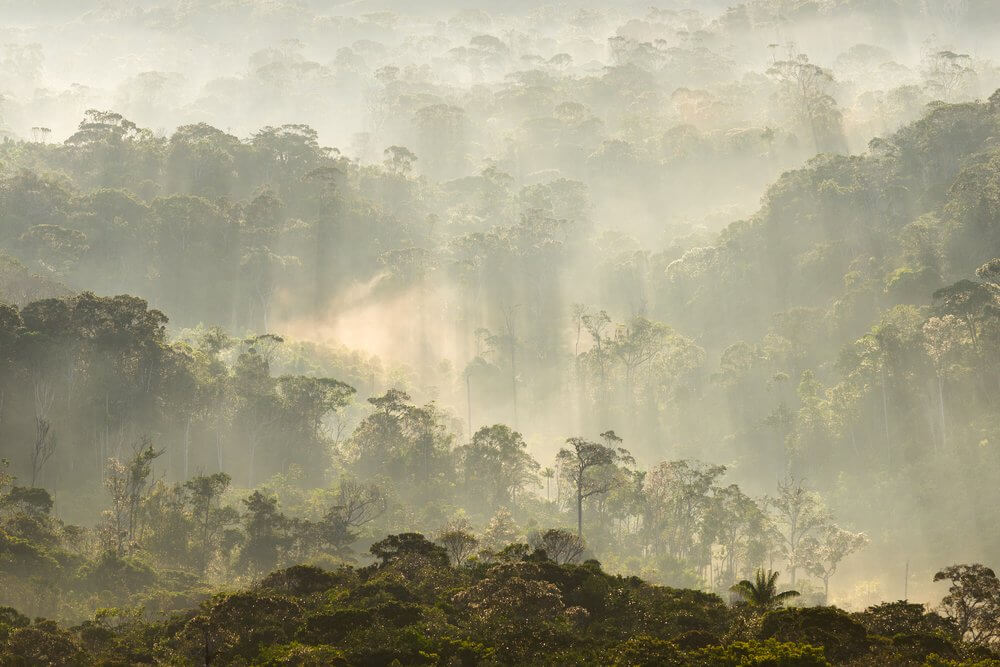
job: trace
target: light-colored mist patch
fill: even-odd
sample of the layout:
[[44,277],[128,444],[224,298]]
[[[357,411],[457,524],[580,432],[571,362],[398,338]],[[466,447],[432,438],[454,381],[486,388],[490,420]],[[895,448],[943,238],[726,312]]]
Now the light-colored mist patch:
[[319,316],[278,318],[271,327],[275,332],[293,339],[332,345],[339,345],[380,358],[394,364],[405,364],[417,368],[431,367],[444,358],[454,358],[459,346],[454,326],[449,325],[450,296],[447,289],[415,286],[386,295],[379,288],[389,276],[380,274],[366,282],[356,283],[330,299]]

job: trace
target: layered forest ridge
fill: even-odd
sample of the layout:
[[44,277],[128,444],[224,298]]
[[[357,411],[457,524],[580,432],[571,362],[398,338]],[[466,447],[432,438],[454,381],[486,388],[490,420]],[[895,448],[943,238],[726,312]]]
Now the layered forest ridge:
[[98,2],[0,3],[0,664],[533,665],[1000,665],[1000,468],[1000,66],[994,64],[1000,9],[985,1],[754,0],[744,4],[667,2],[660,8],[558,6],[415,9],[389,2]]

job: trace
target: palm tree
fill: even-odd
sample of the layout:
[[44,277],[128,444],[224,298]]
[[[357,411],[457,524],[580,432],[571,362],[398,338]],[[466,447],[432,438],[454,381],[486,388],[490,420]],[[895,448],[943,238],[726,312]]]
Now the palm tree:
[[769,570],[766,574],[763,569],[757,569],[755,576],[755,581],[743,580],[732,586],[730,590],[740,596],[750,606],[765,611],[777,608],[789,599],[799,596],[799,592],[792,590],[777,592],[776,582],[780,573]]
[[548,501],[550,498],[550,483],[556,472],[551,467],[545,467],[541,473],[542,477],[546,479],[546,500]]

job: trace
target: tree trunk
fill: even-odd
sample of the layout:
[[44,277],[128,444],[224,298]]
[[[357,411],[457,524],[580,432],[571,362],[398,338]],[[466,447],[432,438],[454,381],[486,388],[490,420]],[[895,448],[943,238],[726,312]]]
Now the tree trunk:
[[471,442],[473,432],[471,398],[471,376],[467,371],[466,375],[467,395],[467,407],[468,429],[469,438]]
[[939,400],[941,431],[941,442],[942,452],[946,449],[947,440],[946,433],[946,426],[945,407],[943,393],[943,377],[939,374],[938,378]]
[[892,453],[891,449],[890,434],[888,412],[888,406],[885,373],[884,368],[881,371],[881,391],[882,395],[885,439],[886,443],[887,461],[889,467],[891,467]]
[[516,430],[518,426],[517,397],[517,386],[516,375],[515,356],[514,343],[512,339],[511,344],[510,362],[511,366],[511,388],[513,420],[513,426]]
[[184,449],[184,478],[186,481],[189,477],[189,464],[190,440],[191,418],[189,417],[186,423],[184,437],[185,448]]
[[248,465],[248,488],[253,488],[254,476],[254,463],[256,446],[255,443],[251,443],[249,448]]
[[221,424],[217,423],[215,436],[216,446],[216,453],[218,470],[220,473],[223,469],[222,435]]

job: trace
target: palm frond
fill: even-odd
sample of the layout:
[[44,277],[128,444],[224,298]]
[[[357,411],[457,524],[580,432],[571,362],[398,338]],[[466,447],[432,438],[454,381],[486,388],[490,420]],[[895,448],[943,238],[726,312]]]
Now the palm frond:
[[800,594],[796,591],[777,592],[777,580],[779,576],[778,572],[759,569],[755,574],[754,581],[743,580],[733,585],[730,590],[740,596],[747,604],[764,609],[770,609],[780,605],[784,601],[795,597]]

